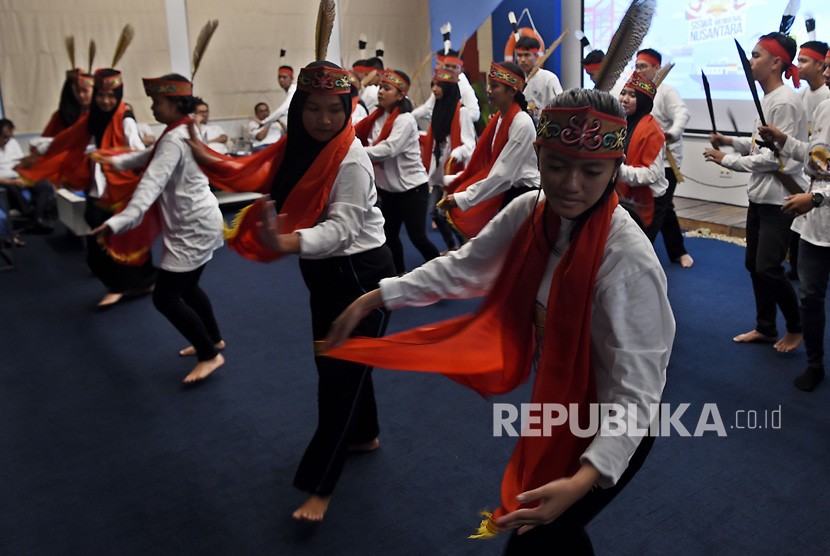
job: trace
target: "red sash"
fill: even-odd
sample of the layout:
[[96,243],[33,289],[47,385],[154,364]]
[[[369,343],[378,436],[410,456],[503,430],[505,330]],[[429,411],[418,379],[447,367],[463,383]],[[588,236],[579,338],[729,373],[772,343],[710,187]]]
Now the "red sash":
[[60,117],[60,111],[55,111],[52,115],[49,121],[41,134],[42,137],[54,137],[64,130],[66,129]]
[[[494,114],[481,136],[469,162],[462,174],[448,187],[448,193],[454,193],[466,190],[471,185],[487,177],[494,164],[509,139],[509,129],[514,117],[520,112],[520,106],[514,102],[503,117],[497,133],[496,130],[499,113]],[[464,212],[457,208],[451,209],[448,214],[453,225],[463,234],[468,237],[475,237],[498,211],[503,201],[503,194],[499,194],[476,205]]]
[[[662,150],[665,143],[665,135],[657,122],[651,114],[646,114],[636,126],[630,142],[625,161],[626,166],[647,167],[653,163]],[[654,198],[650,186],[640,186],[634,187],[618,180],[617,189],[621,196],[631,201],[644,226],[648,227],[652,222],[654,213]]]
[[[378,118],[386,112],[383,108],[378,108],[355,125],[355,134],[361,141],[364,146],[369,146],[368,142],[370,138],[373,127]],[[400,113],[399,108],[395,108],[389,115],[373,145],[377,145],[384,140],[389,137],[395,120]]]
[[[542,232],[544,203],[521,226],[507,251],[506,259],[492,289],[476,313],[380,338],[352,338],[342,346],[330,350],[324,355],[385,368],[440,373],[485,395],[507,393],[528,379],[534,350],[534,312],[537,291],[546,267],[550,250]],[[554,272],[548,295],[543,347],[531,397],[531,403],[578,404],[580,427],[586,429],[589,420],[588,405],[596,402],[596,387],[590,352],[591,315],[596,277],[602,260],[617,196],[613,194],[608,202],[593,212],[562,257]],[[549,436],[521,437],[506,467],[501,486],[501,505],[483,528],[492,533],[498,530],[492,520],[518,508],[517,494],[576,473],[580,466],[579,458],[593,439],[574,436],[568,426],[553,427]],[[556,238],[560,220],[554,216],[548,224],[547,236]]]
[[[432,125],[431,124],[427,132],[419,138],[420,142],[422,161],[424,165],[425,169],[429,170],[434,150],[434,141]],[[449,137],[450,147],[451,151],[462,144],[461,135],[461,128],[460,117],[462,104],[459,102],[456,109],[451,125]],[[451,161],[448,159],[447,164],[444,170],[444,175],[454,175],[460,173],[464,168],[464,164],[458,161]]]
[[[290,193],[283,205],[282,212],[286,218],[284,225],[287,233],[312,227],[318,222],[324,210],[342,161],[355,139],[355,128],[348,122],[345,128],[328,143]],[[199,165],[212,184],[225,190],[268,193],[284,156],[287,138],[287,134],[280,141],[250,156],[238,158],[212,153],[218,161]],[[262,244],[257,223],[261,220],[262,204],[271,199],[267,195],[240,211],[235,218],[231,228],[224,233],[229,247],[247,259],[259,262],[271,262],[283,256]]]

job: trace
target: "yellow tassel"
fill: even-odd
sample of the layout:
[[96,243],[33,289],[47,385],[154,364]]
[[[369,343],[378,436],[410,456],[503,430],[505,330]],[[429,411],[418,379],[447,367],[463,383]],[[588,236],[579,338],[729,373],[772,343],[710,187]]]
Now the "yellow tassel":
[[234,218],[230,226],[224,223],[223,235],[225,240],[229,240],[235,238],[239,231],[239,228],[249,210],[255,203],[248,205],[239,211]]
[[481,514],[484,518],[481,522],[475,534],[469,536],[468,539],[490,539],[495,537],[500,532],[500,528],[495,523],[492,518],[492,513],[488,512],[481,512]]

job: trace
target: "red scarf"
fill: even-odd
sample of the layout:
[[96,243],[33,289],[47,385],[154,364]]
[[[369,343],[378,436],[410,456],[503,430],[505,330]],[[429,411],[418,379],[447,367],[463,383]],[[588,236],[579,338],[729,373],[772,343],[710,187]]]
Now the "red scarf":
[[[521,226],[507,251],[506,259],[492,289],[476,313],[380,338],[352,338],[342,346],[330,350],[324,355],[384,368],[442,373],[484,395],[507,393],[528,379],[534,350],[534,312],[537,291],[551,251],[544,235],[543,203]],[[591,316],[596,278],[603,257],[613,212],[619,201],[615,193],[594,211],[577,234],[555,269],[548,294],[543,347],[532,391],[531,403],[579,404],[580,427],[588,428],[588,404],[596,403],[596,385],[590,354]],[[492,520],[519,508],[517,494],[576,473],[580,466],[579,458],[593,439],[573,436],[568,426],[554,427],[549,436],[520,438],[504,473],[501,489],[501,505],[489,520],[482,523],[483,536],[489,536],[499,530]],[[546,231],[549,238],[557,237],[560,219],[554,216]]]
[[[499,113],[494,114],[480,138],[469,162],[462,174],[449,186],[448,193],[454,193],[466,190],[471,185],[478,182],[487,177],[494,164],[509,139],[509,129],[514,117],[520,112],[520,106],[514,102],[503,116],[497,133],[496,128],[499,117]],[[457,208],[451,209],[448,214],[453,225],[466,237],[475,237],[498,211],[503,201],[503,194],[499,194],[476,205],[464,212]]]
[[61,119],[60,115],[60,111],[55,111],[52,115],[49,121],[41,134],[42,137],[54,137],[64,130],[66,129]]
[[[631,138],[625,161],[626,165],[638,167],[648,167],[653,163],[662,150],[665,143],[665,135],[657,122],[651,114],[645,114],[637,124]],[[654,197],[650,186],[640,186],[634,187],[618,180],[617,189],[621,196],[631,201],[635,210],[643,223],[644,227],[648,227],[652,223],[654,212]]]
[[[374,124],[380,116],[386,112],[383,108],[378,108],[369,115],[355,125],[355,134],[361,141],[364,146],[369,146],[369,141]],[[395,119],[401,113],[397,106],[389,115],[373,145],[377,145],[390,136]]]
[[[349,120],[343,130],[328,143],[289,194],[281,209],[286,218],[284,225],[287,233],[312,227],[318,222],[325,208],[340,166],[355,139],[355,129]],[[284,156],[288,136],[286,135],[276,143],[250,156],[235,158],[217,153],[211,153],[218,161],[199,165],[213,185],[225,190],[268,193]],[[259,262],[271,262],[283,256],[262,244],[258,227],[264,203],[271,199],[266,195],[240,211],[229,230],[225,234],[228,246],[247,259]]]
[[[434,140],[432,124],[425,135],[420,136],[420,142],[422,161],[424,165],[425,169],[429,170],[434,151]],[[450,147],[450,151],[462,145],[460,116],[462,103],[459,102],[456,109],[451,125],[449,137]],[[453,175],[462,171],[464,167],[463,163],[456,161],[452,161],[452,164],[448,158],[447,165],[444,169],[444,175]]]

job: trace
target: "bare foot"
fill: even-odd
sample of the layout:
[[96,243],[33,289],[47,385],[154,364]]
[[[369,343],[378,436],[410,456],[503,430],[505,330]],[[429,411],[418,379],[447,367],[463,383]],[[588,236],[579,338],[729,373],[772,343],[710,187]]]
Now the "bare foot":
[[801,344],[803,337],[802,333],[786,333],[783,338],[774,344],[774,349],[779,352],[786,353],[793,351]]
[[303,521],[318,522],[322,521],[328,507],[330,501],[330,497],[323,497],[316,495],[310,495],[308,499],[298,508],[292,513],[292,517],[297,520]]
[[756,330],[752,330],[752,331],[739,335],[733,338],[733,341],[737,343],[772,343],[776,342],[776,337],[762,335],[761,333]]
[[[196,355],[196,350],[193,346],[189,346],[179,351],[179,355],[183,357]],[[224,340],[221,340],[214,345],[217,350],[221,350],[225,349],[225,344]]]
[[689,255],[685,254],[680,257],[679,262],[682,268],[690,268],[693,266],[694,262],[693,258]]
[[123,293],[114,293],[110,292],[105,294],[103,298],[98,302],[97,307],[101,308],[105,308],[110,307],[118,303],[123,297]]
[[192,384],[203,380],[224,364],[224,358],[221,354],[217,354],[215,358],[205,361],[200,361],[186,377],[183,381],[186,384]]
[[371,452],[379,448],[379,440],[380,439],[376,438],[371,441],[365,443],[357,444],[351,444],[348,448],[349,452]]

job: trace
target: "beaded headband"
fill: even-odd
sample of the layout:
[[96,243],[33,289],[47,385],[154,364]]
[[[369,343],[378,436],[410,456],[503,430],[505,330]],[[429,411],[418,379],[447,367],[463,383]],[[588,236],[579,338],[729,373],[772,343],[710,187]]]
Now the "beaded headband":
[[167,80],[159,78],[142,78],[146,96],[158,95],[166,97],[188,96],[192,96],[192,83],[188,81],[179,81]]
[[436,67],[433,79],[434,82],[444,82],[459,83],[459,74],[455,72],[451,71],[439,66],[440,67]]
[[535,145],[565,154],[572,157],[583,159],[587,158],[614,159],[623,157],[627,130],[626,120],[598,111],[591,106],[547,108],[542,111],[537,128],[537,137]]
[[382,74],[381,81],[383,83],[387,83],[395,87],[405,95],[408,91],[410,85],[398,74],[394,70],[388,69]]
[[634,71],[629,78],[625,85],[625,88],[633,89],[643,93],[653,100],[656,93],[656,86],[652,81],[644,77],[636,71]]
[[323,66],[318,66],[314,67],[306,67],[301,69],[297,81],[297,89],[307,92],[327,95],[344,94],[350,94],[351,84],[348,70]]
[[524,77],[520,76],[505,68],[495,62],[491,62],[491,66],[488,76],[490,80],[499,82],[516,89],[520,92],[525,88],[525,81]]
[[94,85],[101,91],[110,92],[118,88],[123,86],[123,80],[122,75],[120,72],[114,75],[106,76],[101,75],[102,70],[97,70],[94,76]]

